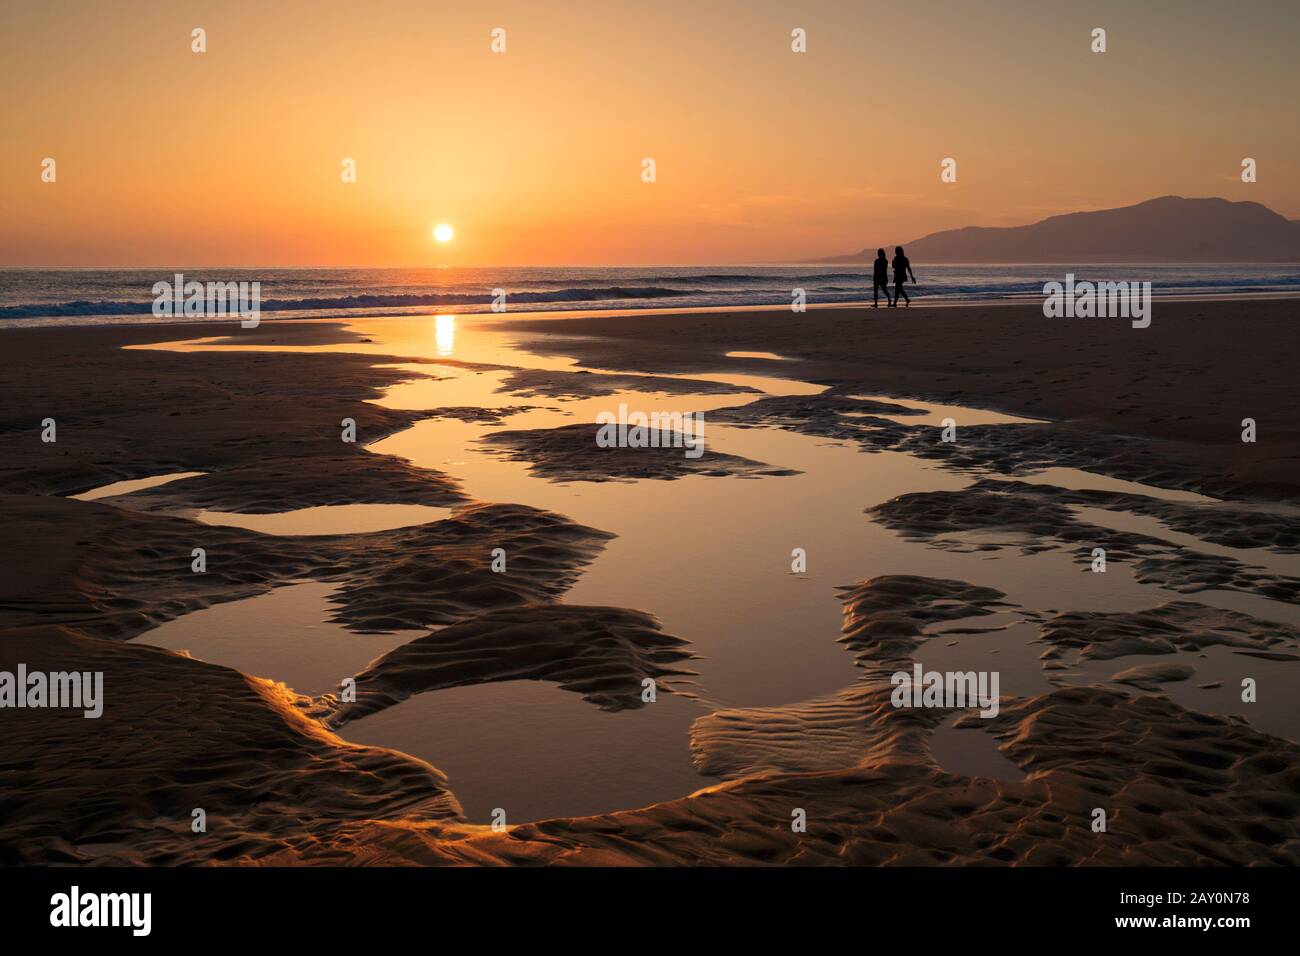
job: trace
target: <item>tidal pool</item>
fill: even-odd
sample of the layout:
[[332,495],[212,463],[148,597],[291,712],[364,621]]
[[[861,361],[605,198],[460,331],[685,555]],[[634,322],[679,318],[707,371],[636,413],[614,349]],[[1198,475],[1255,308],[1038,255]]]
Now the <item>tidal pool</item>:
[[[771,395],[814,395],[824,387],[783,378],[725,371],[661,379],[705,379],[759,392],[679,393],[668,382],[587,394],[582,383],[556,399],[507,391],[513,368],[579,372],[571,360],[528,352],[519,335],[495,329],[490,319],[444,316],[358,322],[368,342],[300,348],[423,357],[433,362],[399,366],[420,377],[391,387],[377,403],[401,409],[478,408],[496,410],[495,420],[433,416],[368,447],[450,474],[474,500],[527,504],[617,535],[563,598],[564,602],[645,609],[658,617],[665,631],[692,642],[695,700],[669,694],[639,709],[610,714],[551,684],[519,680],[423,693],[341,727],[344,739],[403,750],[440,767],[473,820],[483,822],[499,807],[511,823],[628,808],[677,797],[718,781],[696,774],[689,754],[691,721],[718,707],[778,707],[836,692],[863,676],[839,638],[842,614],[838,588],[884,574],[917,574],[995,587],[1023,609],[961,623],[1000,630],[951,633],[939,627],[915,655],[927,670],[999,670],[1003,696],[1045,693],[1057,682],[1105,683],[1121,666],[1044,672],[1033,612],[1052,610],[1136,611],[1174,600],[1193,600],[1295,624],[1297,607],[1251,594],[1209,590],[1190,596],[1138,583],[1125,565],[1093,575],[1069,551],[946,551],[911,542],[873,522],[864,510],[903,493],[961,490],[975,479],[902,452],[862,453],[858,445],[770,427],[742,427],[711,422],[708,413]],[[589,423],[622,403],[635,410],[704,414],[706,451],[736,455],[799,472],[793,475],[753,478],[688,476],[676,480],[548,481],[484,440],[491,432]],[[314,692],[337,685],[341,670],[355,669],[392,644],[327,624],[327,592],[301,599],[273,594],[192,614],[140,637]],[[1276,700],[1288,700],[1300,679],[1298,665],[1218,653],[1194,662],[1198,679],[1168,691],[1179,701],[1207,712],[1239,713],[1229,694],[1195,689],[1198,682],[1235,680],[1245,666],[1267,676]],[[434,514],[377,506],[372,527],[353,504],[329,524],[321,508],[268,516],[221,516],[221,521],[275,534],[349,533]],[[934,755],[947,770],[1012,779],[1019,774],[984,731],[952,728],[948,721],[934,736]],[[924,413],[895,416],[902,423],[1017,426],[1032,421],[991,411],[871,395]],[[1213,500],[1066,468],[1018,479],[1114,490],[1213,505]],[[1210,553],[1215,548],[1136,516],[1088,510],[1098,526],[1135,530]],[[1300,730],[1274,705],[1250,711],[1252,722],[1294,738]],[[244,346],[198,340],[155,347],[240,349]],[[1291,569],[1295,561],[1252,551],[1261,566]],[[791,570],[796,550],[806,555],[806,572]]]

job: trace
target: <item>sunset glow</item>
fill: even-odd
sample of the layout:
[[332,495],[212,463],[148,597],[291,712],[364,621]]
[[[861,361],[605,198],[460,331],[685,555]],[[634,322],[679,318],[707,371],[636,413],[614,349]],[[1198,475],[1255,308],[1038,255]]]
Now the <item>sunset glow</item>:
[[[1274,119],[1292,113],[1294,6],[1261,2],[1246,17],[1229,5],[1194,4],[1178,14],[1185,29],[1171,33],[1164,11],[1122,2],[1093,3],[1085,16],[1008,4],[908,4],[910,42],[890,42],[880,31],[897,29],[871,5],[755,3],[594,4],[556,11],[523,1],[494,4],[490,18],[473,8],[393,0],[379,17],[367,5],[140,3],[129,20],[111,5],[9,4],[0,16],[0,70],[7,96],[6,148],[0,156],[0,262],[12,266],[291,265],[427,265],[430,207],[463,234],[446,252],[449,265],[596,264],[788,261],[856,249],[877,233],[903,243],[939,228],[1028,223],[1054,213],[1113,207],[1167,194],[1256,200],[1289,217],[1300,217],[1300,184],[1279,165],[1300,152],[1300,127]],[[1114,39],[1105,58],[1089,53],[1087,30],[1103,21]],[[1237,175],[1243,154],[1260,158],[1260,182],[1246,186]],[[508,53],[493,54],[490,31],[498,22],[509,25]],[[941,158],[961,161],[957,183],[939,182]],[[220,210],[221,229],[193,229],[196,214]],[[58,159],[58,185],[40,181],[42,157]],[[207,53],[191,53],[190,30],[206,27]],[[793,26],[807,30],[807,54],[789,49]],[[639,178],[646,157],[658,162],[653,185]],[[342,160],[355,160],[356,182],[340,182]]]
[[[1249,942],[1238,930],[1286,924],[1300,847],[1300,386],[1300,126],[1295,123],[1300,0],[906,0],[503,0],[490,4],[331,0],[45,0],[0,8],[0,394],[0,868],[10,937],[65,927],[179,942],[219,939],[245,949],[275,925],[312,949],[425,945],[453,926],[487,943],[514,929],[522,945],[638,944],[644,912],[658,946],[790,930],[805,947],[838,930],[886,946],[1046,949],[1092,935],[1112,946],[1134,929],[1183,929]],[[763,870],[734,907],[716,892],[724,869]],[[468,873],[528,868],[527,880]]]

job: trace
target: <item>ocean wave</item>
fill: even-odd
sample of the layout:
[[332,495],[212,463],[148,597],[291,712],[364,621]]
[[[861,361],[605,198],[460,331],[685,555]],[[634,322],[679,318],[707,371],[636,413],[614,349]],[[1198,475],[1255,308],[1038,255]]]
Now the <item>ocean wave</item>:
[[[461,293],[371,294],[293,299],[264,299],[260,304],[261,312],[299,311],[337,309],[371,309],[426,306],[491,305],[495,297],[490,293]],[[537,292],[508,293],[506,303],[592,302],[659,299],[696,295],[698,290],[675,289],[659,286],[612,286],[599,288],[568,288]],[[58,303],[30,304],[0,307],[0,319],[11,318],[135,315],[152,313],[154,301],[98,301],[78,300]]]
[[[412,272],[412,283],[402,286],[400,270],[292,270],[236,271],[222,281],[260,281],[266,297],[259,303],[262,313],[301,318],[342,315],[415,314],[438,312],[485,313],[493,307],[495,287],[505,289],[508,309],[543,312],[603,309],[706,308],[789,305],[793,289],[804,289],[809,305],[868,301],[872,297],[870,275],[865,270],[837,271],[789,265],[746,269],[718,266],[694,272],[684,267],[623,267],[607,269],[478,269],[472,276],[428,281],[428,270]],[[1300,288],[1300,267],[1224,267],[1025,264],[1017,266],[936,266],[923,269],[908,294],[938,303],[1003,299],[1017,301],[1041,296],[1043,283],[1074,272],[1077,281],[1151,280],[1154,297],[1197,294],[1294,293]],[[157,274],[143,270],[55,272],[0,270],[0,320],[76,325],[141,320],[152,314],[154,298],[146,294]]]

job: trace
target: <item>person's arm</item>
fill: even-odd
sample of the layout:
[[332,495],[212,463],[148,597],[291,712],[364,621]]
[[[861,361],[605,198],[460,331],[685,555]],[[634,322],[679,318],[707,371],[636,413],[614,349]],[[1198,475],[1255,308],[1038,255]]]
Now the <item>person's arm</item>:
[[916,280],[911,268],[910,261],[909,259],[907,267],[907,270],[913,284],[916,284]]

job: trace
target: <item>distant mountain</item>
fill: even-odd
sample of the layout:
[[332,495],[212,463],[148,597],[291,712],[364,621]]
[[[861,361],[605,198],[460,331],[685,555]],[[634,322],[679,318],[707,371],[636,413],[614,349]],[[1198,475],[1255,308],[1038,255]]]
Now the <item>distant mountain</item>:
[[[1290,220],[1255,202],[1234,202],[1219,198],[1191,199],[1167,196],[1120,208],[1054,216],[1029,225],[1003,228],[969,227],[938,232],[902,244],[913,262],[1007,263],[1012,262],[1267,262],[1300,261],[1300,221]],[[810,260],[816,263],[862,263],[875,258],[875,245],[855,254]],[[888,242],[885,250],[892,258],[894,242]]]

